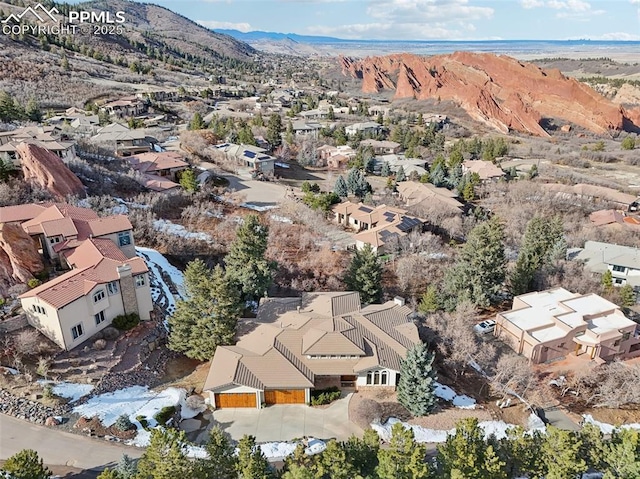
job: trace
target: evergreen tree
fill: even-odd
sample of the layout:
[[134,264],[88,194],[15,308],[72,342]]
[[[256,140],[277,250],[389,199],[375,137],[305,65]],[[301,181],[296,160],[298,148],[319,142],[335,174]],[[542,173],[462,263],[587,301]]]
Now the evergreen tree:
[[601,283],[603,287],[603,289],[607,292],[611,291],[613,287],[613,278],[611,270],[608,270],[604,272],[601,279]]
[[188,126],[189,131],[190,130],[201,130],[205,128],[206,126],[203,119],[201,114],[198,112],[196,112]]
[[352,168],[348,173],[346,182],[348,191],[351,194],[360,198],[364,198],[371,190],[371,185],[367,182],[363,172],[357,168]]
[[48,468],[44,466],[43,461],[35,450],[23,450],[8,458],[0,470],[8,473],[10,478],[15,479],[47,479],[51,477],[52,473]]
[[20,108],[11,95],[4,91],[0,91],[0,121],[5,122],[10,122],[19,119],[21,116]]
[[267,127],[266,139],[273,149],[281,145],[282,141],[281,135],[283,127],[282,124],[282,120],[279,114],[275,113],[270,116]]
[[446,172],[445,168],[443,164],[439,163],[433,167],[430,173],[430,180],[433,185],[437,187],[442,187],[446,185]]
[[137,473],[137,469],[136,460],[130,458],[127,454],[123,454],[114,471],[117,473],[118,479],[133,479]]
[[406,175],[403,166],[401,165],[398,169],[396,173],[396,178],[395,176],[396,182],[398,182],[406,181]]
[[423,443],[415,443],[413,429],[405,429],[401,423],[395,423],[392,428],[392,436],[388,448],[379,450],[378,455],[378,459],[379,463],[376,469],[377,479],[427,479],[431,477],[431,472],[426,462],[426,447]]
[[6,182],[13,176],[17,174],[19,170],[15,166],[11,160],[7,160],[0,158],[0,182]]
[[334,110],[332,106],[329,106],[328,113],[328,114],[327,118],[330,120],[335,120],[335,114]]
[[357,472],[355,468],[350,462],[345,449],[342,444],[334,440],[330,440],[327,444],[325,451],[320,455],[316,466],[317,472],[315,476],[330,479],[351,479],[357,476]]
[[461,302],[468,299],[473,305],[485,307],[489,306],[501,290],[505,279],[506,259],[504,249],[504,230],[496,216],[490,220],[479,224],[472,229],[465,244],[460,251],[453,267],[448,270],[445,275],[444,288],[446,295],[447,309],[452,310]]
[[25,110],[26,117],[30,120],[36,122],[41,122],[43,117],[42,111],[36,101],[33,97],[28,100]]
[[350,462],[361,477],[368,478],[374,477],[375,470],[378,464],[378,459],[377,455],[380,448],[380,439],[377,433],[373,429],[369,428],[365,430],[362,439],[352,435],[344,445],[347,457]]
[[238,474],[238,479],[270,479],[274,477],[273,472],[268,461],[262,452],[260,448],[256,445],[254,436],[245,435],[238,443],[238,450],[236,470]]
[[379,303],[382,297],[382,266],[377,255],[370,244],[365,244],[362,249],[357,249],[350,263],[345,279],[345,283],[350,290],[359,292],[361,301],[366,304],[375,303]]
[[248,125],[244,125],[238,132],[238,140],[241,144],[252,145],[256,146],[257,144],[255,138],[251,129]]
[[418,311],[425,314],[433,313],[437,311],[441,308],[441,303],[439,295],[437,288],[433,285],[429,285],[424,293],[418,306]]
[[444,477],[476,478],[491,479],[507,479],[506,466],[505,462],[499,459],[493,445],[487,445],[483,437],[483,430],[479,427],[477,418],[469,418],[461,421],[456,425],[455,434],[448,436],[445,443],[438,445],[437,461],[440,474]]
[[541,451],[546,470],[545,479],[574,479],[586,471],[586,463],[580,455],[582,444],[576,433],[570,431],[562,430],[552,426],[548,426],[545,439],[542,445]]
[[633,137],[629,136],[627,136],[622,140],[621,145],[622,149],[627,150],[632,150],[634,149],[636,145],[636,141]]
[[150,443],[145,452],[140,459],[138,463],[138,473],[135,479],[164,479],[187,478],[192,477],[193,464],[184,452],[184,446],[187,441],[184,431],[178,431],[174,429],[152,429],[151,434]]
[[192,193],[196,192],[198,188],[198,184],[197,179],[195,173],[192,169],[187,169],[182,172],[180,178],[179,182],[183,189],[188,192]]
[[298,465],[294,464],[289,467],[289,469],[282,475],[282,479],[316,479],[316,475],[309,469],[303,466]]
[[335,184],[334,187],[334,193],[338,195],[340,198],[344,198],[348,196],[348,191],[347,184],[342,175],[340,175],[337,179]]
[[531,166],[528,176],[529,176],[529,179],[533,179],[537,177],[539,173],[538,170],[538,168],[536,164],[535,164]]
[[511,291],[515,295],[527,293],[533,289],[535,276],[542,268],[550,263],[554,246],[563,240],[563,223],[559,217],[549,218],[536,216],[528,222],[515,267],[510,276]]
[[120,479],[120,477],[116,471],[108,468],[105,469],[105,470],[100,473],[97,477],[97,479]]
[[227,267],[227,275],[242,291],[245,299],[258,299],[265,294],[272,281],[275,264],[265,258],[268,236],[268,227],[262,224],[258,216],[253,213],[244,217],[242,225],[238,227],[236,238],[232,244],[229,253],[225,258],[225,263]]
[[613,433],[610,441],[604,445],[601,458],[604,465],[603,469],[604,474],[603,479],[632,478],[640,478],[640,432],[632,429],[618,429]]
[[634,306],[636,303],[636,295],[632,286],[628,284],[621,286],[619,291],[620,295],[620,306],[629,308]]
[[382,164],[380,175],[383,177],[389,177],[391,174],[390,166],[388,162],[386,161]]
[[205,448],[208,454],[208,458],[197,461],[195,477],[200,477],[208,479],[224,479],[236,477],[237,460],[235,454],[235,448],[230,439],[228,434],[221,430],[219,426],[215,426],[210,432]]
[[518,477],[523,476],[535,478],[544,476],[545,470],[541,454],[541,449],[544,438],[539,431],[526,431],[521,427],[516,427],[508,430],[508,439],[504,441],[504,457],[508,458],[507,463],[507,471],[510,477]]
[[242,308],[238,290],[228,279],[221,267],[217,266],[212,273],[201,260],[194,260],[187,265],[184,282],[187,295],[187,300],[178,301],[174,314],[169,317],[169,349],[183,353],[188,357],[200,360],[207,360],[212,358],[218,345],[233,344],[238,319],[242,313]]
[[436,404],[435,387],[436,376],[433,364],[435,356],[428,351],[426,344],[421,343],[412,347],[407,350],[406,358],[401,363],[401,367],[400,380],[397,386],[397,392],[398,402],[402,405],[415,416],[423,416],[432,411]]

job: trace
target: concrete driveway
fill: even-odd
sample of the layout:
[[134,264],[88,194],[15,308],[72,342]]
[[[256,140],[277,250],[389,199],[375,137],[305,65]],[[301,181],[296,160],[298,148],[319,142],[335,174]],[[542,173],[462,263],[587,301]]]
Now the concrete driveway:
[[335,438],[339,440],[346,440],[353,434],[361,436],[363,432],[358,426],[350,421],[348,417],[348,406],[351,394],[346,397],[335,402],[325,408],[311,407],[304,405],[274,405],[259,410],[251,408],[237,408],[221,409],[213,412],[213,417],[216,423],[234,439],[239,440],[244,434],[256,436],[256,442],[288,441],[308,436],[324,439]]

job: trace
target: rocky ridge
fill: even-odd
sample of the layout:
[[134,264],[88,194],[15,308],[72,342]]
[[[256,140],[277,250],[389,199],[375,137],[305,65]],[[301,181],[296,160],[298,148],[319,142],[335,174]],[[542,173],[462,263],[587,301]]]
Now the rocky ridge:
[[395,99],[412,98],[420,100],[435,98],[454,101],[464,108],[471,117],[504,133],[513,130],[544,137],[549,136],[540,123],[546,118],[561,119],[599,134],[608,134],[612,131],[632,131],[640,129],[640,110],[628,111],[599,94],[587,85],[566,77],[557,69],[544,70],[530,63],[524,62],[502,55],[457,52],[452,54],[427,57],[410,54],[399,54],[360,60],[344,57],[339,57],[343,73],[362,80],[362,91],[366,93],[376,93],[386,90],[395,90]]

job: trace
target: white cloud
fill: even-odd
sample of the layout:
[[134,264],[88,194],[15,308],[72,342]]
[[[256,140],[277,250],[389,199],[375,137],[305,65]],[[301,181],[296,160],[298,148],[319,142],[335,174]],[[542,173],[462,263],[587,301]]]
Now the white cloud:
[[640,0],[630,0],[630,3],[633,4],[639,4],[640,6]]
[[587,39],[595,41],[640,41],[640,34],[631,34],[627,32],[612,32],[594,36],[586,34],[581,36],[573,37],[566,39],[569,40],[578,40]]
[[521,4],[523,8],[528,9],[536,8],[544,6],[544,1],[540,0],[521,0]]
[[402,39],[409,40],[432,39],[468,39],[476,29],[474,22],[489,19],[493,16],[494,12],[492,8],[472,5],[469,0],[370,0],[366,12],[371,22],[356,23],[333,26],[318,25],[306,28],[309,34],[329,35],[351,39]]
[[223,22],[217,21],[199,20],[195,22],[201,25],[210,29],[230,29],[237,30],[243,32],[248,32],[254,30],[249,23],[243,23]]
[[545,5],[551,8],[561,10],[568,10],[574,12],[585,12],[590,11],[591,7],[590,3],[582,0],[548,0]]

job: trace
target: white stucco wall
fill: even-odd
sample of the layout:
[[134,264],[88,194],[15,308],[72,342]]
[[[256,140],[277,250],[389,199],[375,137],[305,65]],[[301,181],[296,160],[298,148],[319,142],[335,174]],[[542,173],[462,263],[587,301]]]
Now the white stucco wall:
[[[356,382],[356,387],[374,387],[378,386],[385,387],[396,387],[396,377],[399,372],[394,370],[381,368],[376,369],[374,368],[367,371],[363,371],[359,373]],[[380,371],[378,372],[387,371],[388,382],[385,384],[377,384],[379,385],[371,384],[367,384],[367,375],[368,371]]]

